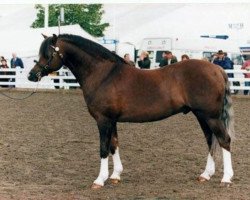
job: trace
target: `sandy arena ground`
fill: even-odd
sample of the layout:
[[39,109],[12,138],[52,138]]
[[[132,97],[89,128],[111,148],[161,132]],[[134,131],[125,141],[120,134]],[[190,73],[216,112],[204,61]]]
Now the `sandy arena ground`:
[[[222,167],[220,159],[218,161],[216,174],[210,181],[202,184],[195,181],[206,165],[207,149],[205,139],[197,121],[192,114],[180,114],[158,122],[139,124],[126,123],[117,125],[120,143],[120,151],[124,169],[121,183],[114,186],[108,182],[103,189],[96,191],[90,189],[91,184],[97,176],[99,171],[99,137],[95,122],[90,116],[85,105],[81,91],[75,90],[69,91],[39,92],[28,99],[21,101],[14,101],[0,95],[0,108],[1,112],[0,121],[0,200],[19,199],[49,200],[98,199],[160,199],[177,200],[181,199],[194,200],[245,200],[250,199],[250,132],[249,128],[250,112],[250,98],[238,97],[234,98],[235,124],[237,139],[234,144],[232,156],[235,173],[233,184],[230,188],[221,188],[219,184],[222,177]],[[12,90],[8,94],[19,97],[28,93]],[[110,164],[110,174],[112,169]]]

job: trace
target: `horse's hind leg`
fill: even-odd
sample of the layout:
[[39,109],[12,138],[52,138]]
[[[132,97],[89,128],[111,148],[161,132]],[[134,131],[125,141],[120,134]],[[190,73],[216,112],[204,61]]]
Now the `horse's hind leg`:
[[199,182],[203,182],[209,180],[214,175],[215,171],[215,163],[211,153],[210,154],[212,145],[213,134],[212,130],[211,130],[203,116],[198,113],[195,113],[194,111],[195,116],[196,116],[201,127],[204,133],[209,149],[209,154],[208,154],[206,166],[204,172],[199,176],[198,180]]
[[111,181],[113,184],[117,184],[120,180],[120,176],[123,170],[123,167],[120,159],[118,143],[118,138],[116,125],[115,128],[112,133],[111,141],[110,150],[112,154],[113,161],[114,167],[112,175],[110,177]]
[[209,119],[208,122],[208,124],[211,129],[215,135],[218,142],[221,148],[222,148],[223,158],[224,173],[221,183],[225,185],[229,185],[233,176],[233,171],[231,157],[230,147],[231,139],[228,133],[222,120],[218,119]]

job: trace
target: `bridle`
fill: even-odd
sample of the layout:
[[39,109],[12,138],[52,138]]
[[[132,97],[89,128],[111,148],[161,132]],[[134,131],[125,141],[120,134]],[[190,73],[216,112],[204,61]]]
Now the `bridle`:
[[35,60],[34,61],[42,70],[36,73],[36,77],[40,80],[42,76],[42,73],[48,73],[48,71],[50,67],[52,61],[55,56],[59,56],[59,57],[61,60],[63,64],[63,54],[58,51],[60,51],[59,47],[56,47],[51,45],[51,46],[53,49],[54,50],[52,54],[49,58],[46,64],[41,64],[39,61]]

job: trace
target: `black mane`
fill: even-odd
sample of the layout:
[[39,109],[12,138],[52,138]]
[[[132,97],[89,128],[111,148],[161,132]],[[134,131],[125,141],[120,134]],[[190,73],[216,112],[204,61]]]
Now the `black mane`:
[[40,47],[39,54],[41,56],[47,59],[49,59],[51,55],[51,50],[50,45],[53,45],[52,38],[53,37],[49,37],[45,39],[42,43]]
[[[101,45],[90,40],[84,38],[80,36],[69,34],[62,34],[58,36],[58,39],[60,39],[64,41],[72,44],[78,47],[89,54],[95,57],[101,57],[104,59],[111,60],[109,61],[115,62],[119,62],[126,63],[124,59],[114,53],[113,53]],[[48,58],[49,54],[49,47],[52,43],[52,37],[45,39],[41,46],[40,51],[40,55],[41,55]]]

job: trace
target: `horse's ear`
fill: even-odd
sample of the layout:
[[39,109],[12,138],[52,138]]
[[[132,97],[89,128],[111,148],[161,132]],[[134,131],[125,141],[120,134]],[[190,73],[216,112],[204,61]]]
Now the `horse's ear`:
[[52,43],[55,45],[57,41],[57,37],[58,38],[56,34],[53,34],[52,39]]
[[42,33],[42,35],[44,38],[45,39],[49,37],[47,36],[46,35]]

